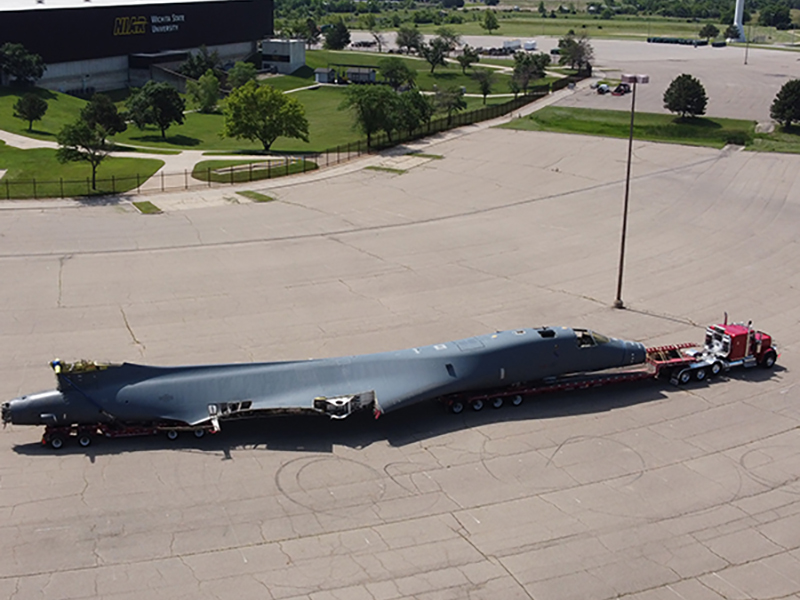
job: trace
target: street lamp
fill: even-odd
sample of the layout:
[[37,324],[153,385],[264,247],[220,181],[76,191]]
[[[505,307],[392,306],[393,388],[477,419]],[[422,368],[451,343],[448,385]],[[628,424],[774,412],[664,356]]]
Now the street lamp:
[[620,309],[624,308],[624,304],[622,300],[622,284],[626,237],[628,208],[629,196],[632,150],[636,93],[637,83],[645,84],[649,82],[649,75],[641,75],[626,74],[622,76],[622,82],[632,84],[631,118],[630,123],[626,178],[623,212],[619,265],[616,297],[613,306]]

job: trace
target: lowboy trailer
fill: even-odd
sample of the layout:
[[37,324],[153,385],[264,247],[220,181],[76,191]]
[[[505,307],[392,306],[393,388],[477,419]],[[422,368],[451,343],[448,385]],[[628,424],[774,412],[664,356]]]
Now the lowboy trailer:
[[759,366],[766,369],[773,368],[779,355],[770,335],[752,328],[752,323],[728,323],[726,313],[724,323],[709,326],[706,330],[704,345],[685,343],[647,348],[645,364],[640,368],[615,370],[607,372],[574,375],[535,382],[531,384],[480,392],[475,394],[461,393],[440,399],[453,414],[458,414],[468,407],[478,412],[488,405],[500,409],[507,401],[513,406],[519,406],[525,397],[548,393],[592,388],[620,383],[653,379],[669,380],[673,385],[684,385],[694,381],[705,381],[733,369]]

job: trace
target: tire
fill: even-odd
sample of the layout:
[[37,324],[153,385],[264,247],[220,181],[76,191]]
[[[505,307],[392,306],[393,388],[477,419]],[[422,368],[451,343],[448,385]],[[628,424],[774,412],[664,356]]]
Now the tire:
[[85,448],[91,445],[92,443],[92,436],[89,434],[80,434],[78,438],[78,442],[81,447]]
[[175,440],[179,437],[179,432],[176,430],[168,430],[166,434],[166,437],[170,440]]
[[52,449],[57,450],[61,449],[64,445],[65,442],[63,434],[54,434],[49,437],[48,442],[49,445]]
[[690,370],[686,369],[679,372],[677,377],[679,384],[685,384],[691,381],[692,375]]
[[503,406],[504,402],[504,398],[496,398],[492,400],[491,404],[494,409],[499,409]]
[[205,437],[204,436],[206,432],[202,429],[198,429],[193,431],[194,437],[199,439],[203,437]]
[[523,397],[520,395],[515,395],[511,400],[511,402],[512,406],[516,407],[520,406],[523,402]]
[[459,414],[463,412],[464,408],[464,402],[456,400],[450,403],[449,408],[451,413],[455,414]]
[[774,367],[777,357],[775,352],[770,350],[763,357],[761,362],[761,366],[766,369],[770,369]]
[[696,370],[694,374],[697,381],[703,381],[705,380],[707,376],[707,372],[705,368],[701,368]]
[[471,407],[475,412],[482,410],[484,407],[484,401],[482,400],[476,400],[471,403]]
[[719,375],[723,370],[723,366],[721,362],[717,361],[716,361],[711,365],[710,370],[710,376],[715,377]]

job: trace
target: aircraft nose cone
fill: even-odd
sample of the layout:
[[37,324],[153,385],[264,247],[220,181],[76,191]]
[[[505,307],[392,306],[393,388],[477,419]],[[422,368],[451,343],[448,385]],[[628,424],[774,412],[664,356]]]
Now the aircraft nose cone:
[[629,360],[629,364],[640,364],[645,362],[646,358],[646,349],[643,344],[636,342],[626,342],[626,350]]
[[10,423],[12,418],[11,409],[11,402],[6,402],[2,404],[2,422],[5,424]]

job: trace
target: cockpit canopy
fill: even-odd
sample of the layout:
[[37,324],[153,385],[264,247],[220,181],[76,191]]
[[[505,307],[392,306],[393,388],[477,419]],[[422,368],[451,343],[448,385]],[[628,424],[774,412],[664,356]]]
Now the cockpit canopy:
[[601,334],[590,330],[582,329],[574,329],[574,330],[579,348],[592,347],[610,342],[609,338]]

